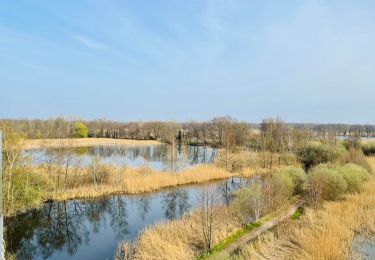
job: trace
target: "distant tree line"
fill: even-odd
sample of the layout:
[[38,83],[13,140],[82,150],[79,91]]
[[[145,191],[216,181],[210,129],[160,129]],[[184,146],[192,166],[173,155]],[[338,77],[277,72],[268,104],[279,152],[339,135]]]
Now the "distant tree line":
[[250,125],[246,123],[238,121],[230,117],[219,117],[206,122],[186,122],[182,123],[154,121],[148,122],[116,122],[105,120],[94,120],[90,121],[80,120],[69,120],[62,118],[43,120],[0,120],[0,122],[9,126],[13,129],[24,134],[28,138],[34,139],[37,138],[62,138],[85,137],[108,138],[143,140],[159,140],[168,143],[172,143],[178,141],[183,143],[221,146],[225,145],[230,147],[229,143],[239,145],[244,144],[250,130]]
[[[176,141],[184,143],[205,145],[224,146],[227,148],[232,145],[239,146],[244,145],[251,136],[250,131],[252,128],[256,132],[267,132],[267,135],[282,135],[286,128],[291,128],[311,132],[315,139],[323,141],[334,141],[337,135],[353,136],[354,135],[366,137],[375,137],[375,125],[357,125],[335,124],[308,124],[284,123],[279,120],[275,127],[271,124],[273,130],[265,129],[265,124],[266,120],[259,124],[254,124],[238,121],[228,116],[224,117],[217,117],[205,122],[198,122],[192,121],[179,123],[173,122],[152,121],[148,122],[117,122],[106,120],[93,120],[89,121],[81,120],[71,120],[60,117],[43,120],[38,119],[32,120],[20,120],[6,119],[0,120],[0,123],[5,123],[14,129],[31,139],[38,138],[61,138],[84,137],[111,138],[143,140],[158,140],[169,143]],[[274,146],[274,144],[264,144],[262,145]],[[280,147],[276,149],[285,149]]]
[[366,125],[354,124],[312,124],[294,123],[290,123],[290,125],[296,128],[310,130],[317,133],[334,133],[341,136],[359,135],[363,137],[375,137],[375,125],[365,124]]

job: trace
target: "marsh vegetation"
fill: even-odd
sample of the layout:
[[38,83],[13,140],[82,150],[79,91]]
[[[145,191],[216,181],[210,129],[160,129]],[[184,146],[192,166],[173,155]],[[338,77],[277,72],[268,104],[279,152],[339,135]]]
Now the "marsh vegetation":
[[[279,119],[266,119],[255,130],[248,124],[226,117],[203,123],[188,123],[184,124],[156,122],[123,126],[113,122],[113,128],[103,128],[109,122],[68,122],[59,120],[26,124],[14,121],[2,123],[1,127],[5,135],[3,150],[4,164],[4,209],[8,229],[6,244],[11,256],[31,258],[90,257],[87,248],[99,246],[96,241],[104,239],[109,242],[99,251],[106,257],[112,257],[116,253],[117,259],[148,259],[153,258],[180,259],[192,259],[197,257],[256,258],[266,258],[273,253],[264,251],[268,245],[283,248],[276,256],[317,259],[322,256],[331,256],[328,250],[319,250],[319,239],[310,242],[307,248],[308,227],[313,237],[326,236],[319,228],[321,224],[314,220],[315,216],[327,218],[327,225],[332,225],[330,205],[337,211],[349,207],[354,200],[352,210],[360,210],[360,214],[350,218],[339,220],[349,224],[336,235],[351,245],[355,233],[373,234],[374,230],[365,219],[371,213],[371,203],[369,185],[373,182],[372,169],[373,160],[366,157],[372,154],[372,141],[361,141],[361,134],[353,134],[341,141],[335,136],[339,133],[331,130],[322,132],[285,123]],[[300,199],[306,201],[306,206],[290,224],[282,225],[283,234],[273,231],[263,236],[256,242],[244,247],[237,256],[222,256],[221,252],[228,243],[238,238],[260,223],[281,212]],[[339,256],[348,256],[348,251],[332,241],[332,246]],[[29,140],[34,137],[74,138],[78,139]],[[297,242],[287,242],[291,235],[301,234]],[[102,136],[116,138],[130,138],[133,140],[92,138]],[[59,237],[47,235],[52,229]],[[52,239],[56,244],[45,243],[47,238]],[[180,186],[200,183],[199,187]],[[289,243],[293,243],[292,249],[285,248]],[[132,221],[134,225],[130,229],[127,223]],[[139,214],[132,213],[137,206]],[[355,219],[359,224],[350,224]],[[261,240],[267,237],[267,243]]]

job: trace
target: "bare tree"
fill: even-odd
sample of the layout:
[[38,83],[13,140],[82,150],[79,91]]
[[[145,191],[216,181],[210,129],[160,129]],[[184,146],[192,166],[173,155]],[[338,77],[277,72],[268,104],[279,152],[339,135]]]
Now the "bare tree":
[[215,187],[208,187],[206,186],[202,192],[200,198],[201,207],[199,212],[200,222],[206,250],[211,250],[213,242],[213,237],[217,223],[218,225],[220,215],[218,206],[219,198],[217,191]]
[[92,159],[91,166],[91,170],[93,181],[93,185],[94,183],[95,190],[97,190],[98,184],[98,176],[100,165],[100,157],[95,157]]

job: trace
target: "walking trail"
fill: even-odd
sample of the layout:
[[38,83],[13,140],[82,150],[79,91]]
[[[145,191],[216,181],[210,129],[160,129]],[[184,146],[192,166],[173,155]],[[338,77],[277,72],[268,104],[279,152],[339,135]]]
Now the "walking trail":
[[231,255],[232,254],[249,242],[277,225],[281,222],[290,217],[296,212],[298,208],[302,206],[304,202],[305,201],[301,200],[300,201],[296,203],[285,212],[263,224],[249,233],[241,237],[232,243],[226,248],[221,252],[227,255]]

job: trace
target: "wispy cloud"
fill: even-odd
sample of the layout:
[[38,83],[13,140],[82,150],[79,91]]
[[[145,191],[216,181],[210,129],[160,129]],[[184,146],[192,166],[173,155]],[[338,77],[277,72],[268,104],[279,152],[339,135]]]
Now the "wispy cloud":
[[74,39],[81,43],[87,47],[92,49],[103,50],[109,50],[109,47],[104,44],[101,43],[97,41],[82,35],[74,35],[73,38]]

